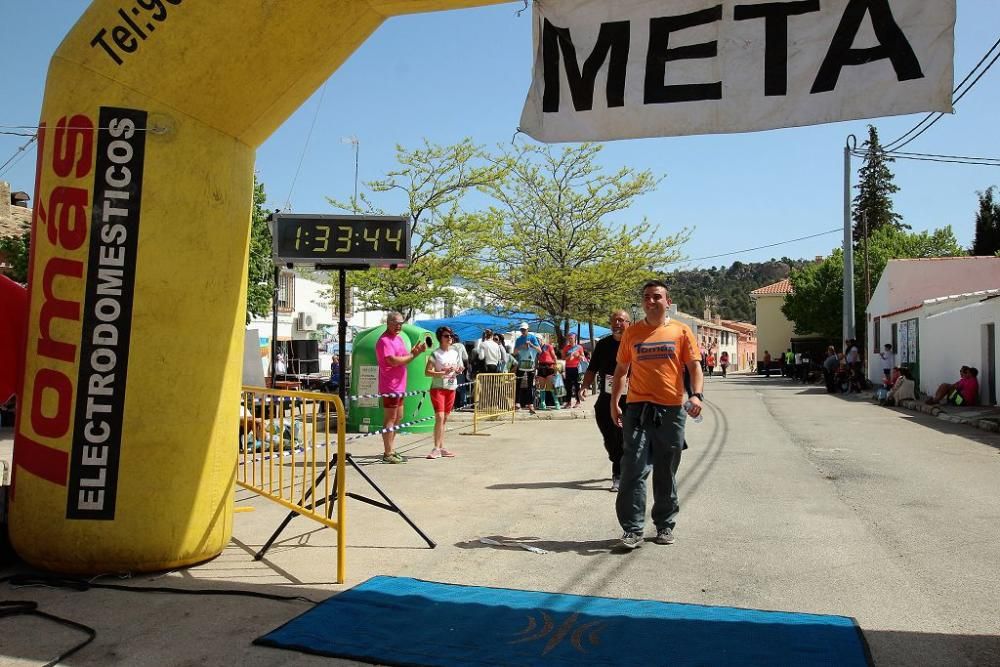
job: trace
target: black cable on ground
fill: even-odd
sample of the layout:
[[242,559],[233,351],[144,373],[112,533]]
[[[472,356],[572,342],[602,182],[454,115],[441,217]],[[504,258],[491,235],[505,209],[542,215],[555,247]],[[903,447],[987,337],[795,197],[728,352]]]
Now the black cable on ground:
[[195,589],[164,587],[150,587],[99,583],[71,577],[63,577],[55,575],[31,574],[16,574],[0,579],[0,582],[6,581],[12,586],[22,587],[33,586],[45,586],[55,588],[62,588],[79,591],[85,591],[93,588],[142,593],[170,593],[184,595],[212,595],[257,597],[265,599],[281,601],[303,601],[316,605],[315,601],[303,596],[289,596],[241,590]]
[[[42,586],[80,591],[86,591],[92,588],[141,593],[170,593],[184,595],[211,595],[255,597],[280,601],[303,601],[313,604],[317,604],[314,600],[301,596],[288,596],[239,590],[186,589],[182,588],[132,586],[115,584],[103,584],[76,578],[42,574],[16,574],[0,578],[0,583],[6,582],[15,587]],[[0,601],[0,617],[27,615],[40,617],[87,634],[88,638],[44,665],[50,667],[61,662],[93,641],[97,635],[97,631],[88,626],[38,610],[38,604],[33,601]]]
[[61,625],[75,629],[88,635],[87,639],[64,652],[45,664],[44,667],[51,667],[61,662],[93,641],[97,635],[96,631],[88,626],[38,610],[38,604],[32,601],[0,601],[0,618],[4,617],[24,615],[40,617]]

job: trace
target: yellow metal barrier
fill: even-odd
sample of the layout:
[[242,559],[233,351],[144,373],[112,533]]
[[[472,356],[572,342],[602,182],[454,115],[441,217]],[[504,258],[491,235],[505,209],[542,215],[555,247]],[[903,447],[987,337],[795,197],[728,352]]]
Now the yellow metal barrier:
[[[280,390],[257,387],[243,387],[240,423],[240,448],[236,484],[337,531],[337,583],[345,582],[345,452],[346,417],[344,407],[338,396],[324,393]],[[332,483],[329,475],[333,450],[330,427],[331,418],[336,418],[336,464]],[[336,509],[336,518],[332,517],[334,505]]]
[[511,373],[481,373],[476,376],[474,390],[474,405],[473,428],[472,435],[483,435],[478,432],[478,422],[483,421],[497,421],[509,414],[512,424],[515,416],[514,406],[515,402],[516,376]]

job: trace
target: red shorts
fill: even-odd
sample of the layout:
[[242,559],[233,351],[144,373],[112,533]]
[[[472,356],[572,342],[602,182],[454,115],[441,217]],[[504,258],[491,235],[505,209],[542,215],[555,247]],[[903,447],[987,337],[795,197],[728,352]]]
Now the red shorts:
[[403,397],[382,397],[382,407],[386,409],[395,408],[399,407],[403,401]]
[[435,413],[443,413],[448,414],[453,410],[455,401],[456,392],[455,390],[435,388],[430,390],[431,401]]

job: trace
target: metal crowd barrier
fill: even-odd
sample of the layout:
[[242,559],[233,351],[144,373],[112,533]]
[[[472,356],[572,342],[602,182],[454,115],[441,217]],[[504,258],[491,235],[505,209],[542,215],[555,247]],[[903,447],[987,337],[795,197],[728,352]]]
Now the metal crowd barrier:
[[[242,390],[242,404],[240,422],[240,448],[237,470],[237,482],[240,486],[337,531],[337,583],[345,582],[345,474],[346,456],[345,448],[346,418],[343,404],[336,395],[314,392],[283,390],[244,386]],[[330,458],[334,451],[331,436],[336,437],[336,456]],[[331,433],[331,420],[335,420],[335,431]],[[333,482],[329,473],[334,470]]]
[[478,435],[478,422],[483,421],[497,421],[509,414],[512,424],[515,414],[514,406],[515,402],[516,376],[511,373],[478,373],[475,378],[474,397],[473,434]]

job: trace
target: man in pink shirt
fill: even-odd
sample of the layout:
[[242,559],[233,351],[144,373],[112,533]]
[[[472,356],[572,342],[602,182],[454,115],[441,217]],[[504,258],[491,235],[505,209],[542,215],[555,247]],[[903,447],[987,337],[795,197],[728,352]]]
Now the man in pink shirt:
[[[423,343],[418,343],[408,350],[405,343],[400,335],[405,318],[399,312],[391,312],[387,317],[386,330],[379,338],[375,345],[379,374],[379,394],[391,393],[402,394],[406,392],[407,380],[407,364],[422,353],[427,348]],[[383,422],[383,429],[392,429],[402,421],[404,400],[402,396],[383,396],[382,401],[384,415]],[[406,459],[394,451],[395,430],[386,430],[383,434],[384,453],[382,463],[405,463]]]

